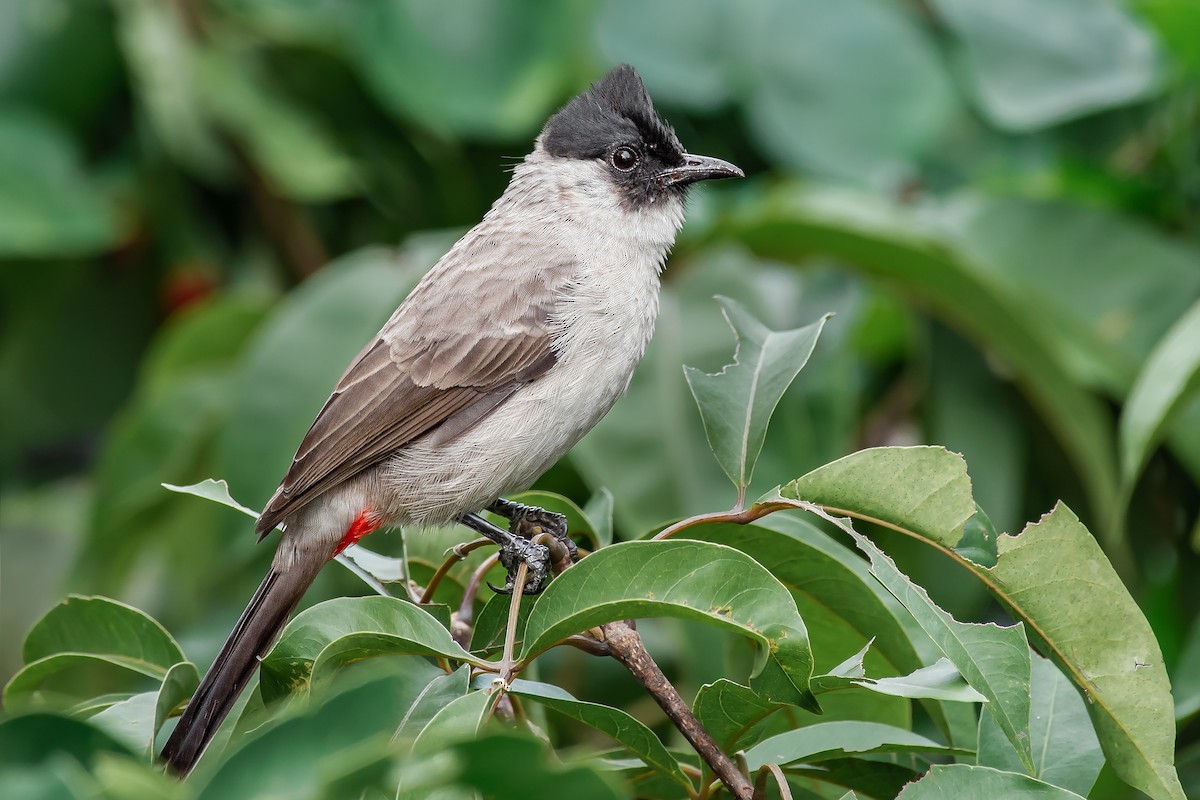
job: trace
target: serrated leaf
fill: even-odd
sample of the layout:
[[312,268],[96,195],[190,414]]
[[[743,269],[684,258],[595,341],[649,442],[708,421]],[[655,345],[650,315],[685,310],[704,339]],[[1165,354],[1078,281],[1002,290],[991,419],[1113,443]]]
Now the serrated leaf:
[[934,604],[924,589],[911,582],[896,566],[894,562],[868,539],[843,522],[847,531],[870,560],[872,573],[908,608],[916,620],[972,687],[988,699],[987,711],[995,718],[1026,766],[1032,770],[1033,765],[1029,742],[1029,706],[1030,652],[1023,624],[1003,627],[990,623],[983,624],[961,623]]
[[[1160,307],[1170,307],[1200,276],[1191,266],[1194,257],[1114,216],[1083,207],[972,195],[961,196],[952,204],[914,210],[861,192],[791,186],[772,193],[731,220],[725,235],[763,257],[793,262],[815,251],[843,260],[869,275],[900,285],[1009,368],[1068,455],[1095,510],[1106,545],[1121,546],[1118,483],[1110,413],[1080,373],[1079,364],[1105,363],[1088,369],[1122,372],[1121,356],[1095,327],[1114,317],[1139,322],[1125,334],[1141,333],[1160,317]],[[1048,296],[1058,284],[1045,279],[1071,275],[1059,301],[1043,309],[1030,301]],[[1104,287],[1077,325],[1076,300],[1090,285]],[[1127,270],[1131,251],[1153,271],[1151,278]],[[1121,248],[1114,248],[1111,238],[1094,235],[1099,230],[1118,231]],[[1106,264],[1104,281],[1097,281],[1094,265],[1100,259]],[[1078,343],[1068,333],[1080,328],[1088,332]],[[1028,282],[1013,280],[1023,263]],[[1112,287],[1123,279],[1131,281],[1122,292]],[[987,252],[978,252],[980,239],[987,241]],[[1057,258],[1054,271],[1045,267]]]
[[960,457],[939,446],[871,448],[854,453],[815,470],[781,487],[778,491],[784,498],[804,500],[820,504],[834,514],[853,513],[856,518],[881,520],[900,524],[932,543],[951,549],[959,544],[966,523],[976,512],[966,465]]
[[928,753],[947,755],[969,755],[972,751],[946,746],[907,730],[877,723],[854,721],[838,721],[825,723],[818,723],[771,737],[748,750],[745,755],[747,767],[753,772],[769,762],[780,766],[799,763],[810,763],[849,754]]
[[658,738],[648,727],[620,709],[606,705],[581,701],[557,686],[533,681],[518,679],[510,684],[508,691],[517,696],[530,699],[606,734],[640,757],[647,765],[691,791],[693,786]]
[[770,698],[815,710],[817,706],[808,685],[813,664],[805,627],[788,590],[755,560],[732,548],[701,541],[627,541],[595,552],[556,578],[538,599],[528,620],[521,660],[528,660],[568,635],[612,621],[651,616],[674,616],[692,619],[736,631],[758,643],[760,649],[753,683]]
[[965,797],[1003,798],[1007,800],[1084,800],[1081,796],[1069,791],[1018,773],[1006,772],[990,768],[963,764],[934,765],[924,778],[908,786],[897,796],[897,800],[958,800]]
[[1175,732],[1169,681],[1159,645],[1147,621],[1090,533],[1066,506],[1061,504],[1018,536],[1001,536],[998,543],[999,561],[994,568],[979,571],[995,593],[1027,626],[1041,652],[1046,653],[1087,696],[1087,709],[1109,762],[1122,780],[1156,798],[1184,798],[1184,793],[1173,765]]
[[805,328],[781,332],[771,331],[760,323],[742,306],[727,298],[717,297],[736,340],[734,362],[715,374],[709,374],[692,367],[685,367],[685,377],[699,408],[710,447],[717,460],[738,491],[738,507],[742,507],[758,456],[762,449],[771,415],[784,393],[807,362],[829,314]]
[[[800,479],[781,490],[835,509],[837,513],[881,523],[931,543],[972,571],[1026,628],[1042,652],[1048,654],[1089,700],[1088,708],[1109,761],[1124,781],[1154,797],[1179,798],[1184,796],[1173,765],[1173,727],[1169,686],[1159,647],[1148,624],[1093,537],[1068,508],[1062,505],[1017,537],[1001,536],[997,542],[998,562],[991,570],[969,562],[953,549],[963,520],[970,517],[966,497],[948,505],[941,526],[932,511],[947,488],[966,479],[951,453],[935,459],[917,449],[885,448],[890,454],[870,450],[839,462],[845,481]],[[951,653],[947,654],[976,690],[989,694]],[[895,511],[888,512],[889,494],[894,494]],[[1000,709],[990,695],[989,714]],[[853,532],[861,548],[866,541]],[[1015,733],[1004,730],[1011,742]]]
[[[1087,797],[1090,792],[1104,764],[1104,756],[1083,700],[1069,680],[1047,659],[1034,655],[1031,688],[1031,745],[1037,768],[1031,776]],[[976,765],[1022,773],[1023,768],[1011,746],[990,716],[981,714]]]
[[440,656],[471,663],[480,663],[453,641],[449,633],[435,618],[418,606],[391,597],[369,596],[328,600],[304,611],[288,624],[279,640],[262,660],[260,677],[262,695],[268,702],[298,689],[307,688],[316,677],[315,671],[318,665],[324,674],[336,665],[375,656],[405,654]]
[[[830,670],[833,655],[874,642],[865,658],[872,675],[903,675],[937,659],[941,654],[903,606],[870,574],[866,563],[857,552],[803,518],[774,513],[750,525],[711,524],[689,529],[683,535],[737,548],[768,568],[791,592],[806,623],[818,670]],[[957,744],[974,740],[977,724],[973,714],[964,708],[944,707],[940,702],[928,701],[922,703],[950,742]],[[909,724],[909,717],[900,718],[892,714],[869,717],[870,720],[903,726]],[[879,698],[869,706],[874,713],[896,705]],[[826,706],[845,702],[833,694]]]

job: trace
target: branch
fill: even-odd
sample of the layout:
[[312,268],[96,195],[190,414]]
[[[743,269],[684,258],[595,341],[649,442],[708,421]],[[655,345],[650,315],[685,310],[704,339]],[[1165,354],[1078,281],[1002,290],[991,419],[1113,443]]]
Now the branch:
[[738,800],[751,800],[754,790],[747,777],[742,774],[701,725],[678,692],[668,680],[646,649],[638,633],[626,622],[614,622],[603,626],[606,641],[613,657],[623,664],[651,695],[692,746]]

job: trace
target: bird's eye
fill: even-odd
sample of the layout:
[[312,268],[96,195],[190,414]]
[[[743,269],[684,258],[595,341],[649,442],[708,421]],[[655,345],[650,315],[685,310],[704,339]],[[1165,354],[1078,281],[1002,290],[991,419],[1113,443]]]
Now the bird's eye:
[[618,148],[612,153],[611,160],[612,165],[617,169],[624,172],[630,171],[637,165],[638,159],[637,153],[630,147],[624,146]]

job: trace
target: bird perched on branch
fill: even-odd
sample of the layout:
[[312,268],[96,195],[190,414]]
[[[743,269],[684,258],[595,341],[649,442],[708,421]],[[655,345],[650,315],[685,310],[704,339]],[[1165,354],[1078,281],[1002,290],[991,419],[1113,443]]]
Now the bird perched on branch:
[[[178,775],[188,774],[323,565],[344,549],[381,526],[462,523],[498,543],[511,585],[520,562],[528,565],[527,592],[538,592],[547,579],[548,549],[512,533],[533,518],[569,543],[562,517],[500,499],[532,484],[607,413],[625,390],[651,336],[659,306],[659,275],[682,222],[687,188],[696,181],[743,176],[740,169],[720,159],[688,154],[654,107],[635,69],[620,65],[553,115],[489,212],[425,276],[345,372],[300,444],[291,467],[257,522],[262,537],[283,526],[273,564],[195,693],[161,755]],[[486,508],[514,521],[507,532],[479,515]]]

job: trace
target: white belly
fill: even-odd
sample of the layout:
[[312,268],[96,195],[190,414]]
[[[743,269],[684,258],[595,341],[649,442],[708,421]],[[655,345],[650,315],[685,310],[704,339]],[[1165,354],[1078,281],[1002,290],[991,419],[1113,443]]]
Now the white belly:
[[387,461],[381,476],[391,498],[391,515],[398,524],[435,524],[449,521],[464,512],[482,509],[497,497],[526,489],[562,456],[607,413],[624,392],[650,338],[658,309],[658,279],[656,265],[648,265],[636,275],[625,269],[621,288],[603,285],[609,278],[576,287],[557,325],[563,332],[557,349],[558,361],[540,378],[522,387],[479,423],[451,441],[436,443],[421,439],[402,449]]

